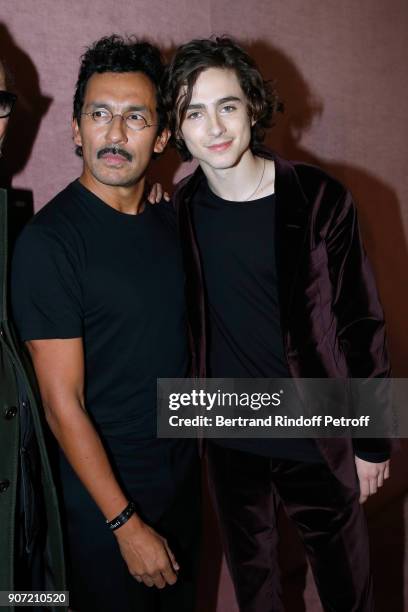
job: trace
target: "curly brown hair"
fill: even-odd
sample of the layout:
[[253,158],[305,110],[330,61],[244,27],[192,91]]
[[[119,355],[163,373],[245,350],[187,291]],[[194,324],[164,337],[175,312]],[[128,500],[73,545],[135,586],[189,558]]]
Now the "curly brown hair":
[[[167,113],[169,126],[172,133],[171,142],[178,150],[183,160],[187,161],[193,159],[180,135],[179,129],[191,100],[193,88],[199,75],[208,68],[220,68],[234,70],[248,102],[248,116],[255,121],[251,131],[251,149],[264,140],[266,129],[272,126],[275,113],[283,111],[283,105],[270,81],[264,80],[255,62],[243,48],[238,45],[236,41],[227,36],[204,39],[195,39],[179,47],[165,71],[160,87],[161,101]],[[181,95],[179,94],[184,86],[187,90]]]

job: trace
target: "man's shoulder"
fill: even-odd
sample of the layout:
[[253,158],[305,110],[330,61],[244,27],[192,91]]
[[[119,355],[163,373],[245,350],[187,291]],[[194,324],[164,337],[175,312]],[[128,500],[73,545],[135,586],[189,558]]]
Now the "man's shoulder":
[[29,222],[29,226],[40,227],[56,227],[67,219],[72,218],[75,214],[75,207],[73,203],[78,197],[76,186],[77,181],[73,181],[57,194],[39,210]]
[[75,182],[68,185],[40,209],[25,226],[19,236],[16,245],[16,251],[23,248],[27,250],[31,249],[44,248],[58,245],[68,247],[76,236],[78,225],[76,207],[73,201],[77,198],[75,186]]
[[313,187],[325,185],[324,186],[340,194],[345,192],[346,188],[343,183],[329,172],[321,167],[300,161],[293,161],[292,163],[299,180],[302,185],[309,185]]
[[319,166],[300,160],[287,160],[273,153],[273,158],[275,162],[278,177],[283,175],[287,176],[291,174],[296,180],[305,195],[307,200],[313,200],[320,194],[323,199],[337,200],[349,192],[342,182],[325,169]]

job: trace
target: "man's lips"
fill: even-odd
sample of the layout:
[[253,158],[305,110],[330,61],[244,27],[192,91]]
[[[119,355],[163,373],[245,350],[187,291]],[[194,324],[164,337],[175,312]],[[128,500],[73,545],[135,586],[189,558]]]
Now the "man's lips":
[[113,147],[109,147],[98,151],[97,156],[98,159],[103,159],[110,164],[117,165],[127,161],[131,161],[132,157],[130,153],[122,149],[117,149]]
[[110,164],[115,165],[122,164],[122,163],[127,161],[127,160],[124,156],[117,154],[110,153],[108,154],[104,154],[101,158]]
[[212,151],[219,152],[225,151],[225,150],[229,148],[232,143],[232,140],[231,140],[220,143],[217,143],[213,145],[207,146],[208,149]]

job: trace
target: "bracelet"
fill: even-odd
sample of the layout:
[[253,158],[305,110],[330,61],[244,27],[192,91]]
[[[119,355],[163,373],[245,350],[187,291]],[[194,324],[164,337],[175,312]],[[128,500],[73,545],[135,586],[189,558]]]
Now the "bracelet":
[[110,521],[106,520],[105,522],[109,529],[113,531],[117,529],[126,523],[129,519],[136,511],[136,506],[132,500],[121,513],[116,517]]

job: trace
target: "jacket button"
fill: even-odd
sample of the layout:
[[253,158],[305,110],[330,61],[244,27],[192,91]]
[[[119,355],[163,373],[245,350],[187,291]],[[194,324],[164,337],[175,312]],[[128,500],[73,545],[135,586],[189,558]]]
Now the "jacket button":
[[7,408],[4,413],[4,415],[5,419],[10,420],[16,416],[17,412],[17,407],[13,406],[8,408]]
[[9,480],[3,480],[1,481],[0,482],[0,493],[3,493],[9,488],[10,482]]

